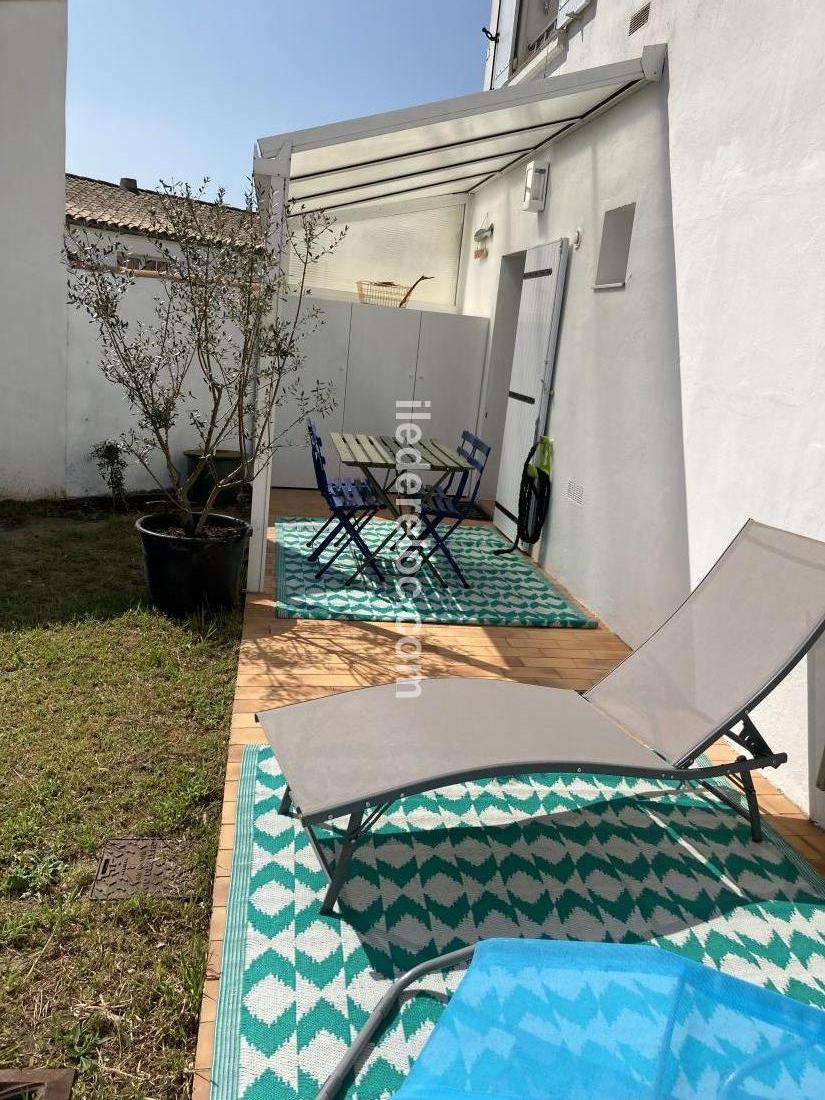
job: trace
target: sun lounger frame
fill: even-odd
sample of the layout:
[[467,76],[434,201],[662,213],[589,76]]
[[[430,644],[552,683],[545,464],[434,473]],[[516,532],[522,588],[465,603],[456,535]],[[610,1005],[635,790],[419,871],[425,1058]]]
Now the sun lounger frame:
[[[299,807],[294,806],[290,789],[285,790],[278,813],[299,817],[329,883],[321,907],[321,913],[331,915],[346,880],[354,852],[358,844],[392,805],[401,799],[455,783],[495,778],[508,779],[530,774],[554,773],[563,774],[588,774],[695,783],[720,800],[749,822],[752,839],[757,842],[762,840],[761,815],[751,773],[756,770],[779,766],[787,761],[787,753],[773,753],[748,714],[742,717],[743,729],[737,733],[731,730],[720,731],[713,741],[726,736],[752,754],[725,763],[696,767],[629,768],[621,766],[609,767],[584,761],[539,760],[520,763],[518,767],[504,772],[500,767],[479,769],[437,777],[432,780],[382,792],[373,799],[344,805],[322,815],[302,815]],[[315,827],[326,822],[326,829],[341,835],[341,848],[336,860],[332,860],[324,849]],[[728,778],[745,798],[745,805],[711,780]],[[347,826],[342,830],[330,824],[329,819],[348,816]]]
[[[328,915],[333,909],[346,879],[356,846],[396,801],[453,784],[486,779],[509,779],[536,773],[589,774],[695,784],[748,820],[753,841],[762,840],[760,810],[751,772],[780,766],[787,761],[787,753],[773,751],[755,725],[750,712],[767,697],[825,632],[825,602],[820,575],[825,567],[825,547],[822,543],[748,521],[702,582],[644,644],[625,660],[629,663],[673,621],[741,542],[767,540],[767,548],[790,560],[796,558],[817,571],[812,594],[814,607],[804,603],[804,630],[796,635],[793,651],[785,657],[743,704],[688,749],[681,745],[682,753],[657,748],[613,719],[612,730],[654,759],[661,758],[661,765],[645,766],[639,762],[625,763],[548,756],[451,770],[419,777],[414,781],[369,791],[366,796],[313,807],[302,812],[288,785],[279,812],[298,815],[329,883],[320,910]],[[708,763],[700,759],[704,751],[724,737],[744,750],[736,759],[723,763]],[[337,860],[330,858],[316,829],[321,824],[342,838]],[[623,661],[590,691],[581,694],[589,704],[594,691],[599,702],[593,706],[610,716],[603,702],[602,686],[625,667]],[[255,715],[266,724],[270,715],[281,715],[288,707]],[[329,823],[335,819],[348,818],[343,830]],[[721,784],[713,780],[727,780],[730,785]],[[369,693],[381,688],[362,689]]]

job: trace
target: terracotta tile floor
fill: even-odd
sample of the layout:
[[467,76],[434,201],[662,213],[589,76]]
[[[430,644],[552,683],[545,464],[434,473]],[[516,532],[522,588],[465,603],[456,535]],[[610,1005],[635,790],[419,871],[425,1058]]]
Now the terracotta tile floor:
[[[394,624],[280,619],[275,617],[273,563],[274,529],[270,527],[266,593],[247,596],[233,712],[215,882],[207,969],[196,1056],[192,1100],[207,1100],[232,848],[240,761],[244,745],[265,743],[253,716],[257,710],[394,680],[396,675],[394,646],[397,634]],[[584,691],[624,657],[629,648],[602,624],[596,630],[551,630],[538,628],[465,626],[425,624],[421,630],[423,676],[449,675],[499,677]],[[764,817],[825,876],[825,834],[763,776],[754,776]],[[315,491],[273,489],[269,515],[325,516],[325,507]],[[735,754],[724,745],[716,745],[708,754],[715,760],[730,759]]]

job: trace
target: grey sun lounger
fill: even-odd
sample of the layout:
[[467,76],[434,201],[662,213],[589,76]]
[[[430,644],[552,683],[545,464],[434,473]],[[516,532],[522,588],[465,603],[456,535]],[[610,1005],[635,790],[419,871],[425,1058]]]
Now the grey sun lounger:
[[[394,683],[261,712],[257,715],[288,783],[280,812],[298,814],[329,882],[321,912],[330,913],[345,882],[354,847],[396,799],[468,780],[551,772],[625,776],[698,783],[749,820],[753,840],[761,840],[759,809],[751,772],[785,763],[787,754],[772,752],[749,715],[808,651],[825,628],[825,543],[749,521],[682,606],[643,644],[585,694],[503,680],[456,678],[424,680],[417,699],[398,699]],[[332,860],[319,842],[316,826],[347,816],[337,859]],[[744,750],[734,762],[710,765],[701,753],[722,737]],[[708,782],[726,776],[732,787]]]

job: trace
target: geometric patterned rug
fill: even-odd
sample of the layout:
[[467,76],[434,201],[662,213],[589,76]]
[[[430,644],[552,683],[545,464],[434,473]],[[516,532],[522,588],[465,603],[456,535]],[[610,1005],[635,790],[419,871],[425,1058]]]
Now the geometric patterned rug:
[[[321,520],[278,517],[275,522],[276,542],[276,604],[278,617],[378,621],[412,620],[416,613],[422,622],[560,627],[595,627],[597,622],[575,607],[529,560],[519,553],[496,557],[492,552],[508,544],[491,526],[460,527],[450,538],[449,545],[471,586],[466,590],[446,563],[437,564],[448,586],[444,589],[426,568],[416,574],[422,589],[415,599],[396,590],[395,556],[389,547],[379,558],[385,581],[382,585],[367,569],[349,587],[345,583],[358,565],[351,550],[346,550],[318,581],[314,576],[318,564],[309,561],[307,541],[322,524]],[[388,532],[387,521],[373,520],[361,532],[369,548],[376,548]]]
[[[293,1100],[313,1097],[393,978],[418,962],[489,936],[507,936],[654,944],[753,983],[825,1009],[825,891],[816,873],[766,825],[763,844],[752,843],[747,823],[722,804],[671,784],[634,779],[537,775],[510,781],[490,780],[458,785],[398,802],[358,849],[340,903],[342,916],[322,917],[318,909],[326,882],[301,826],[276,812],[285,784],[269,748],[247,747],[242,765],[214,1048],[211,1100]],[[425,995],[408,998],[380,1036],[346,1095],[352,1100],[374,1100],[392,1095],[400,1086],[462,974],[456,971],[424,979]]]

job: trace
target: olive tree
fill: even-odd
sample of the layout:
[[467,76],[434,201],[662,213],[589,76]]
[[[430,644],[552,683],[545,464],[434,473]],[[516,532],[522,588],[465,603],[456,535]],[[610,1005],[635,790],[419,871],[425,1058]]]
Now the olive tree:
[[[149,320],[128,320],[124,315],[124,301],[137,276],[128,261],[128,246],[91,230],[74,228],[67,232],[66,251],[70,266],[69,302],[86,313],[99,331],[102,375],[123,391],[135,422],[119,441],[123,451],[148,471],[187,536],[204,534],[219,491],[253,479],[294,425],[313,413],[323,414],[335,404],[331,386],[302,381],[302,339],[323,321],[320,310],[305,297],[310,267],[335,249],[346,231],[323,212],[290,212],[283,225],[275,225],[257,209],[253,190],[248,191],[243,209],[227,205],[223,188],[212,201],[205,201],[207,180],[198,189],[180,183],[162,184],[150,214],[155,228],[148,240],[159,261],[152,265],[158,288]],[[180,469],[173,452],[172,433],[187,421],[201,453],[190,472]],[[239,458],[232,471],[219,478],[213,461],[218,451],[238,451]],[[190,499],[192,489],[206,469],[215,481],[204,504]],[[293,409],[289,423],[271,427],[277,409],[288,401]],[[297,259],[289,278],[289,255]],[[153,460],[159,453],[161,473]]]

